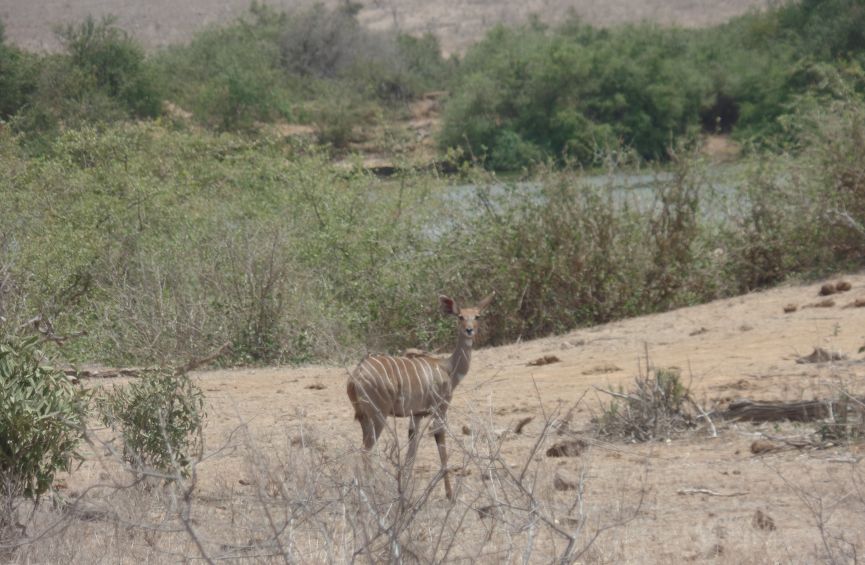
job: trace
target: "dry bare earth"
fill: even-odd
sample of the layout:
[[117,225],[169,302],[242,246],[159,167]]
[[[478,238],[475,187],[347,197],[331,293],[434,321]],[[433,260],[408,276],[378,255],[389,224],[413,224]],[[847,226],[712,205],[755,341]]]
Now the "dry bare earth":
[[[601,2],[594,0],[440,0],[432,2],[421,0],[361,0],[360,20],[374,29],[397,29],[414,34],[432,32],[440,37],[446,52],[458,52],[479,39],[486,30],[499,23],[511,24],[523,21],[531,14],[538,14],[544,22],[557,22],[571,9],[588,23],[605,25],[646,20],[666,24],[678,24],[686,26],[703,26],[724,21],[753,8],[763,8],[769,0],[608,0]],[[227,22],[245,12],[250,4],[247,0],[191,0],[184,2],[169,0],[136,1],[132,0],[5,0],[0,6],[0,15],[7,27],[7,33],[13,42],[32,50],[55,50],[58,46],[52,30],[56,26],[79,20],[89,14],[96,16],[112,14],[117,16],[120,25],[150,48],[186,41],[196,31],[209,25]],[[303,0],[270,0],[267,4],[283,9],[310,4]],[[325,4],[336,5],[338,0],[325,0]]]
[[[704,305],[579,330],[562,336],[476,351],[471,372],[456,393],[449,418],[451,463],[458,468],[456,504],[449,505],[439,482],[421,509],[412,539],[419,548],[433,545],[442,523],[454,524],[453,515],[462,515],[457,542],[445,559],[471,558],[484,563],[521,560],[528,544],[535,548],[528,560],[546,563],[566,545],[535,519],[535,530],[502,520],[497,530],[489,525],[498,503],[490,500],[490,482],[468,453],[477,452],[479,443],[493,437],[501,450],[499,461],[518,473],[529,458],[533,488],[544,510],[566,530],[577,524],[567,513],[578,492],[560,489],[583,474],[583,508],[587,532],[629,517],[633,520],[602,533],[581,561],[664,563],[711,559],[724,563],[811,562],[826,555],[811,505],[823,504],[829,532],[840,533],[857,548],[860,556],[865,548],[865,500],[851,488],[861,487],[863,446],[836,447],[825,450],[787,450],[754,456],[748,448],[761,435],[802,435],[814,430],[807,425],[720,424],[717,439],[702,431],[670,441],[647,444],[610,444],[594,441],[577,457],[545,458],[546,447],[565,437],[543,427],[554,416],[559,419],[589,390],[573,414],[570,429],[583,430],[599,405],[593,387],[628,386],[647,349],[654,366],[682,368],[698,398],[707,406],[738,397],[791,400],[832,395],[841,381],[862,389],[865,367],[859,347],[865,344],[865,309],[842,307],[865,293],[865,272],[845,278],[854,286],[831,308],[807,308],[785,315],[784,305],[812,303],[821,284],[794,285]],[[281,548],[300,561],[348,561],[361,543],[352,537],[351,516],[321,509],[319,526],[291,517],[337,490],[309,486],[327,483],[349,485],[366,477],[357,452],[362,432],[352,416],[344,388],[348,368],[311,366],[201,372],[195,375],[208,396],[207,459],[198,466],[198,483],[191,497],[190,523],[210,556],[261,558],[275,551],[267,523],[289,524],[290,546]],[[111,499],[123,520],[74,523],[71,529],[26,549],[21,558],[37,562],[90,562],[97,556],[110,562],[171,562],[198,552],[181,525],[159,522],[161,510],[154,493],[133,490]],[[110,483],[122,475],[101,450],[68,479],[68,492],[79,493],[94,482]],[[372,476],[385,481],[393,469],[388,460],[389,449],[406,436],[406,421],[399,419],[395,436],[387,432],[372,460]],[[422,486],[435,477],[439,460],[430,433],[421,442],[416,472]],[[849,361],[802,365],[795,360],[818,347],[847,354]],[[301,500],[266,517],[262,512],[267,501],[294,496]],[[154,532],[120,526],[148,520],[162,525]],[[553,353],[560,362],[528,367],[528,362]],[[105,501],[96,490],[90,497],[97,506]],[[519,434],[512,432],[519,421],[524,427]]]

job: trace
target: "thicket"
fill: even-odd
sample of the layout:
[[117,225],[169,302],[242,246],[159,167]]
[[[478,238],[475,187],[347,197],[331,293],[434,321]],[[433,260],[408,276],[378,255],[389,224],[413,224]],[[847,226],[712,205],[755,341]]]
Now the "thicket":
[[18,510],[24,499],[37,500],[51,490],[56,473],[69,470],[78,454],[78,446],[84,436],[87,393],[73,387],[65,375],[45,365],[36,338],[8,339],[4,335],[0,341],[0,554],[4,553],[6,545],[20,536]]
[[417,38],[398,34],[371,31],[361,26],[351,8],[329,9],[320,4],[287,12],[278,12],[263,5],[253,4],[249,14],[232,25],[201,32],[187,45],[173,47],[156,56],[154,61],[166,82],[171,100],[192,113],[202,123],[226,130],[249,128],[257,122],[279,119],[317,125],[321,141],[342,145],[349,139],[353,127],[375,120],[386,109],[393,109],[425,91],[443,87],[451,65],[442,59],[438,42],[432,34]]
[[[694,303],[774,284],[794,274],[808,275],[864,263],[862,35],[860,4],[834,0],[827,3],[802,2],[748,16],[709,31],[664,30],[645,25],[598,31],[574,21],[552,31],[537,24],[494,31],[463,60],[442,134],[497,168],[513,168],[563,152],[568,157],[539,167],[532,181],[505,183],[468,166],[459,174],[472,189],[449,188],[432,176],[410,171],[388,181],[334,169],[319,147],[270,136],[226,131],[278,116],[311,121],[336,144],[345,141],[364,106],[351,96],[382,105],[442,83],[451,66],[440,58],[435,40],[382,35],[363,30],[352,13],[316,7],[284,15],[256,5],[247,18],[149,58],[109,21],[89,21],[63,30],[67,53],[45,57],[29,56],[1,43],[0,82],[18,85],[0,93],[11,127],[0,129],[0,329],[14,329],[38,313],[62,335],[90,332],[62,346],[72,361],[172,362],[231,341],[236,363],[297,362],[354,355],[356,350],[448,345],[452,329],[435,314],[434,296],[443,291],[470,300],[497,289],[499,296],[485,333],[493,343],[530,338],[589,324]],[[711,171],[670,135],[712,125],[724,129],[730,125],[775,131],[778,152],[749,159],[724,174]],[[648,172],[651,188],[623,190],[620,173],[631,173],[640,159],[620,165],[625,145],[642,155],[671,159],[668,173]],[[184,128],[169,120],[130,122],[123,117],[152,115],[163,95],[189,108],[212,129]],[[583,160],[606,166],[606,175],[592,179],[578,174]]]
[[322,142],[342,146],[351,138],[353,127],[379,121],[382,115],[427,90],[442,89],[454,64],[443,60],[437,39],[432,34],[417,38],[394,33],[374,32],[361,26],[351,8],[331,10],[321,5],[282,13],[254,2],[248,15],[227,26],[209,29],[197,34],[188,45],[174,46],[146,58],[143,49],[109,17],[98,21],[91,18],[58,29],[57,34],[63,48],[61,53],[41,56],[25,53],[3,43],[0,31],[0,119],[11,121],[14,130],[30,135],[33,146],[64,128],[136,118],[151,118],[162,114],[165,100],[190,113],[199,124],[221,130],[246,130],[262,122],[281,120],[316,125]]
[[537,337],[583,325],[700,302],[773,284],[797,274],[806,276],[865,263],[865,185],[860,164],[865,160],[865,106],[854,96],[801,115],[797,155],[759,156],[725,172],[707,167],[695,155],[680,154],[671,172],[646,171],[644,188],[623,188],[622,170],[613,164],[602,177],[587,177],[574,170],[544,169],[530,182],[503,183],[477,170],[465,170],[465,187],[449,187],[429,175],[409,173],[391,181],[336,169],[313,147],[264,136],[258,138],[172,129],[145,123],[66,131],[53,142],[45,158],[32,159],[11,134],[0,135],[0,191],[4,204],[0,211],[0,314],[12,329],[39,312],[52,322],[58,335],[90,332],[63,345],[71,359],[149,362],[185,359],[231,340],[236,363],[285,362],[353,358],[359,349],[394,350],[410,346],[450,346],[453,329],[435,313],[435,295],[445,291],[470,300],[496,289],[498,297],[483,333],[493,344]]
[[596,166],[611,148],[629,147],[646,159],[668,160],[670,147],[700,132],[731,132],[748,146],[778,146],[793,142],[783,119],[796,115],[803,98],[833,99],[830,76],[841,75],[859,97],[865,93],[865,9],[858,0],[805,0],[751,13],[710,29],[688,30],[643,24],[596,29],[573,18],[551,29],[535,20],[519,27],[497,27],[468,51],[462,61],[443,59],[435,36],[414,37],[368,30],[359,24],[354,3],[330,10],[322,5],[282,12],[254,2],[248,14],[232,24],[198,33],[189,44],[171,47],[149,57],[110,19],[72,24],[58,31],[65,52],[46,56],[29,55],[0,42],[0,119],[10,120],[17,132],[54,134],[63,127],[159,115],[166,100],[192,115],[199,124],[221,130],[245,130],[278,120],[315,125],[319,140],[341,148],[358,136],[359,127],[377,124],[403,113],[402,103],[428,90],[451,90],[440,138],[442,148],[457,148],[495,170],[515,170],[550,159],[560,165],[570,162]]
[[535,22],[513,28],[498,27],[468,51],[456,80],[440,140],[444,147],[461,147],[465,153],[482,159],[489,168],[512,171],[546,159],[596,165],[609,148],[623,145],[637,150],[644,158],[666,160],[670,146],[696,132],[731,132],[747,144],[774,145],[790,142],[780,117],[796,114],[800,97],[818,92],[830,100],[832,93],[826,90],[827,76],[838,72],[854,85],[858,97],[865,93],[865,7],[857,0],[791,2],[759,13],[752,13],[706,30],[686,30],[643,24],[599,30],[574,19],[552,29]]
[[9,121],[14,131],[26,134],[31,145],[44,146],[62,128],[130,119],[156,117],[161,111],[162,100],[157,78],[153,75],[142,48],[108,18],[98,21],[88,17],[81,23],[68,25],[57,32],[63,48],[63,53],[41,56],[24,53],[10,46],[0,45],[0,119]]

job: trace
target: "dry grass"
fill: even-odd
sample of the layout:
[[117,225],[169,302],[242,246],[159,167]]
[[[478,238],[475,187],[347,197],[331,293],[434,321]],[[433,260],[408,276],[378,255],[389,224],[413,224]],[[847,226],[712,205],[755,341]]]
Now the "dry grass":
[[[545,418],[525,426],[520,435],[499,428],[484,407],[472,406],[463,418],[473,430],[468,436],[449,435],[457,501],[446,501],[434,455],[428,452],[411,471],[404,465],[403,426],[392,425],[373,454],[365,457],[349,441],[331,436],[322,423],[300,418],[272,433],[256,433],[249,423],[238,424],[205,457],[188,480],[178,475],[170,485],[156,478],[137,480],[112,453],[110,438],[97,440],[85,466],[69,479],[65,507],[42,506],[27,525],[33,541],[17,548],[10,558],[17,563],[136,562],[168,563],[192,559],[210,562],[409,563],[472,562],[486,563],[621,562],[663,563],[683,559],[724,563],[761,563],[774,560],[848,562],[864,547],[863,531],[848,526],[865,520],[865,471],[858,446],[842,451],[749,453],[749,439],[767,432],[762,428],[729,426],[715,440],[698,433],[671,444],[617,445],[578,437],[565,430],[565,442],[556,431],[563,428],[561,411],[538,408]],[[568,442],[581,444],[581,449],[552,457],[548,448]],[[801,428],[785,425],[772,432],[801,433]],[[515,458],[512,444],[518,436],[521,447]]]
[[[91,455],[82,481],[83,491],[67,492],[68,502],[59,509],[43,506],[29,523],[32,541],[17,548],[14,558],[21,562],[55,562],[91,561],[100,555],[112,562],[168,562],[185,559],[334,563],[351,562],[442,562],[470,560],[484,562],[571,562],[595,556],[594,544],[604,532],[621,527],[639,516],[645,494],[642,484],[646,476],[622,489],[618,500],[588,499],[585,485],[591,470],[591,458],[580,462],[573,487],[564,492],[553,486],[553,466],[541,455],[556,423],[558,413],[552,413],[532,439],[533,445],[519,461],[505,458],[501,450],[507,434],[496,433],[481,417],[472,420],[473,433],[468,437],[451,437],[453,472],[457,478],[457,503],[451,503],[442,496],[442,473],[422,465],[410,470],[404,462],[405,449],[394,429],[374,454],[366,455],[349,446],[334,447],[317,426],[302,421],[287,437],[256,438],[247,425],[239,425],[225,442],[204,459],[188,479],[177,473],[167,485],[160,474],[136,480],[116,457]],[[96,451],[112,453],[111,442],[93,438]],[[232,460],[232,474],[221,471],[220,461]]]

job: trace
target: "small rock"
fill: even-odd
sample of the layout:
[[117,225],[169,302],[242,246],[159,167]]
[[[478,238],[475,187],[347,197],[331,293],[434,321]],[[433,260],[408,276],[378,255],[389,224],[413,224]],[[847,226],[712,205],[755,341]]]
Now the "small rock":
[[501,511],[499,510],[498,505],[489,505],[477,509],[478,514],[480,518],[493,518],[501,516]]
[[852,286],[848,281],[845,281],[841,280],[843,281],[838,281],[835,285],[836,291],[839,292],[845,292],[851,290]]
[[786,305],[783,308],[784,313],[791,313],[796,312],[798,308],[796,304],[791,303]]
[[317,390],[322,390],[327,389],[325,385],[321,383],[315,383],[308,385],[305,387],[306,389]]
[[752,522],[753,526],[758,529],[768,531],[772,531],[776,530],[775,522],[773,518],[767,514],[758,509],[755,513]]
[[560,442],[550,447],[546,452],[546,456],[551,457],[578,457],[588,446],[587,441],[580,439],[573,440]]
[[833,361],[840,361],[846,359],[846,356],[836,352],[829,352],[822,348],[816,347],[810,355],[798,358],[795,362],[802,364],[821,363]]
[[758,439],[753,442],[750,447],[750,451],[754,454],[761,454],[770,453],[779,449],[780,449],[780,446],[774,442],[764,439]]
[[560,362],[560,360],[557,356],[553,355],[545,355],[528,363],[529,366],[541,366],[554,363]]
[[837,291],[836,286],[831,283],[827,283],[822,285],[819,291],[819,296],[828,296],[836,293]]
[[560,469],[555,474],[553,483],[555,489],[559,491],[578,490],[580,486],[580,476],[575,473],[566,470]]
[[463,425],[462,428],[462,434],[467,436],[472,434],[472,431],[470,427],[466,425]]

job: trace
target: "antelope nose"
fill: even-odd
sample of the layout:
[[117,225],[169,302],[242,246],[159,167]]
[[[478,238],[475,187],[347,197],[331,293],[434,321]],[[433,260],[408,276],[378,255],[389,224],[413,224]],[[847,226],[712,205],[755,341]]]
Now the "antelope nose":
[[465,330],[467,335],[472,336],[474,331],[474,329],[472,328],[466,328],[466,330]]

